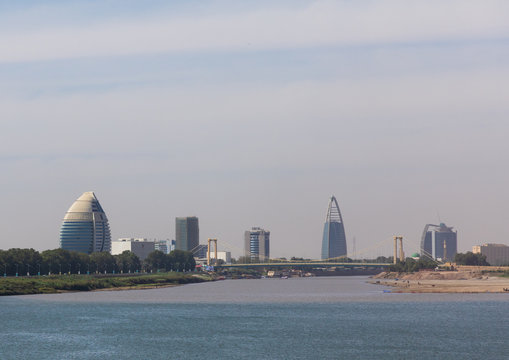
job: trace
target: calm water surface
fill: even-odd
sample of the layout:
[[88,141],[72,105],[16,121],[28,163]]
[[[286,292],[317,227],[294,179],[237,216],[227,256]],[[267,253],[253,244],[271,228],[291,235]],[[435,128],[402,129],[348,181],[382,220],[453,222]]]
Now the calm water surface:
[[383,293],[384,287],[367,284],[364,277],[234,280],[150,290],[116,291],[9,297],[0,298],[0,359],[293,359],[509,359],[508,333],[509,294],[399,294]]

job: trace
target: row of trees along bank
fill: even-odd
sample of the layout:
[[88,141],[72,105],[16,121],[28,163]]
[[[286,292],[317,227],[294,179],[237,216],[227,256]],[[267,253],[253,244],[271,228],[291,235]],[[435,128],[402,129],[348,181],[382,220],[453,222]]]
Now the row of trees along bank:
[[[414,272],[418,271],[422,269],[433,269],[438,266],[438,262],[432,259],[426,257],[422,257],[417,260],[410,258],[406,258],[405,261],[389,266],[388,270],[395,272]],[[456,253],[454,261],[457,265],[484,266],[491,266],[486,260],[486,256],[481,254],[475,254],[471,252],[465,253]],[[392,257],[390,260],[392,261]]]
[[33,249],[24,249],[14,248],[7,250],[0,250],[0,275],[10,276],[64,274],[125,273],[167,271],[191,271],[195,269],[195,259],[190,251],[174,250],[169,255],[157,250],[150,253],[143,262],[133,252],[125,251],[119,255],[112,255],[107,252],[95,252],[90,255],[61,249],[47,250],[40,253]]

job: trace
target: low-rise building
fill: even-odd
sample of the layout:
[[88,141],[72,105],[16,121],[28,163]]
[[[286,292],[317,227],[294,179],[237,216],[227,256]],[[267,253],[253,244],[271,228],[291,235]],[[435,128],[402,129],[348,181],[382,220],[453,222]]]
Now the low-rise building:
[[[192,253],[197,263],[202,264],[206,264],[207,260],[207,250],[208,246],[206,245],[199,245],[197,251]],[[222,260],[225,264],[231,264],[231,252],[227,251],[217,251],[217,258],[218,260]],[[215,252],[211,250],[210,257],[212,263],[215,258]]]
[[175,250],[175,240],[155,240],[155,250],[157,250],[161,251],[166,254],[168,254],[172,251]]
[[486,260],[489,264],[494,266],[509,265],[509,246],[502,244],[485,244],[483,245],[473,246],[472,252],[475,254],[481,254],[486,256]]
[[118,255],[125,251],[130,251],[139,257],[139,259],[143,261],[148,255],[155,250],[155,241],[147,241],[147,239],[141,238],[119,238],[118,240],[112,241],[111,252],[112,255]]
[[[220,260],[224,261],[224,263],[229,264],[231,264],[231,252],[225,251],[218,251],[217,254],[217,259]],[[214,259],[214,252],[211,252],[211,259]]]

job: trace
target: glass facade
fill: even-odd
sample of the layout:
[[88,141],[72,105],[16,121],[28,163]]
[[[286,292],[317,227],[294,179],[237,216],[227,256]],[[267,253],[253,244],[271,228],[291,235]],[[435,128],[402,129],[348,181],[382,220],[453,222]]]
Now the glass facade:
[[258,227],[254,227],[249,231],[245,231],[245,246],[244,244],[245,252],[245,256],[250,258],[253,260],[266,260],[270,259],[270,231],[268,231]]
[[111,252],[111,237],[109,225],[106,215],[93,192],[84,192],[71,206],[65,216],[60,231],[60,247],[65,250],[76,251],[89,254],[93,252],[107,251]]
[[432,233],[431,231],[427,231],[425,236],[424,239],[422,252],[425,254],[433,255],[432,237]]
[[439,259],[443,261],[453,261],[457,252],[457,231],[453,231],[453,227],[448,227],[445,223],[441,223],[438,225],[430,224],[426,224],[421,239],[421,256],[426,256],[435,259]]
[[444,231],[439,231],[435,232],[435,258],[440,259],[444,261],[453,261],[457,252],[457,233],[447,229]]
[[330,259],[345,256],[347,255],[346,237],[342,218],[339,207],[337,203],[336,199],[333,195],[330,200],[323,232],[321,256],[322,260]]
[[256,258],[259,256],[260,252],[260,243],[259,234],[253,233],[251,233],[250,236],[250,242],[249,246],[250,250],[251,258]]
[[197,247],[199,243],[199,226],[197,217],[177,217],[175,221],[176,239],[175,248],[179,250],[189,251],[193,251]]

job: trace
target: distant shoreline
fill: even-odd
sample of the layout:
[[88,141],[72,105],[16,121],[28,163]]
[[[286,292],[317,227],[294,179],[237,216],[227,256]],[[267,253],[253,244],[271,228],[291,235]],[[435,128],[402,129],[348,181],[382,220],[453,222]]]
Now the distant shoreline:
[[166,287],[170,287],[192,283],[198,283],[216,280],[213,276],[202,274],[197,274],[169,272],[162,273],[119,276],[104,276],[98,277],[91,275],[59,275],[44,277],[37,276],[29,277],[16,277],[0,278],[0,296],[42,294],[50,294],[89,291],[112,291],[153,289]]
[[372,277],[369,283],[391,287],[393,293],[496,293],[509,293],[509,278],[498,276],[475,271],[424,271],[408,274],[384,272]]

